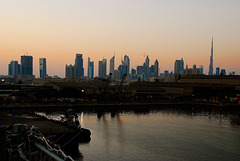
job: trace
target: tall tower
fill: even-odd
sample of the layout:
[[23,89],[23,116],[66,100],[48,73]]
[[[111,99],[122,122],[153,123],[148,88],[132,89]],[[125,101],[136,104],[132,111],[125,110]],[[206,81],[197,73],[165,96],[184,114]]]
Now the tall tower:
[[213,39],[212,37],[211,51],[210,62],[209,69],[209,73],[207,74],[212,75],[213,75]]
[[175,61],[174,70],[174,74],[184,74],[184,62],[182,57],[181,60],[177,60]]
[[88,78],[93,78],[94,72],[94,62],[92,61],[90,61],[90,57],[88,57]]
[[113,73],[114,69],[115,61],[115,53],[114,55],[110,60],[110,73]]
[[124,62],[122,63],[125,67],[125,72],[123,73],[127,74],[127,77],[129,77],[130,67],[130,60],[129,56],[125,55],[124,58]]
[[99,70],[98,76],[101,78],[105,78],[107,75],[106,74],[107,60],[108,59],[104,59],[101,61],[99,61],[99,67],[98,72]]
[[39,66],[40,74],[40,78],[46,77],[47,76],[46,69],[46,58],[39,58]]
[[76,54],[75,63],[75,67],[74,65],[75,69],[75,77],[78,78],[84,77],[84,73],[83,62],[82,54]]
[[20,74],[22,78],[31,78],[35,77],[33,75],[33,58],[32,56],[24,55],[25,56],[21,56],[21,63],[20,70]]
[[20,73],[20,64],[19,66],[18,61],[11,61],[9,65],[8,71],[8,75],[10,75],[14,77],[15,78],[17,78]]
[[156,60],[154,66],[154,77],[158,77],[159,71],[159,64],[158,60]]
[[151,77],[150,76],[150,72],[149,63],[149,59],[148,54],[145,60],[146,67],[145,71],[146,69],[146,73],[145,73],[147,78]]

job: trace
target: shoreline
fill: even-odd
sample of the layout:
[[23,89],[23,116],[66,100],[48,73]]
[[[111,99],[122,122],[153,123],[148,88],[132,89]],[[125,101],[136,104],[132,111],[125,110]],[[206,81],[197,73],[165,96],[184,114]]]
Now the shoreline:
[[213,109],[225,111],[233,111],[240,112],[240,105],[238,104],[220,104],[198,103],[194,102],[189,103],[179,102],[162,102],[158,103],[154,102],[154,103],[115,103],[91,103],[93,104],[87,103],[53,103],[49,104],[27,103],[21,104],[23,103],[16,104],[0,105],[0,109],[3,110],[13,110],[17,109],[20,110],[41,111],[52,111],[65,110],[71,108],[71,109],[80,110],[110,110],[108,111],[117,110],[129,110],[133,109],[134,110],[147,108],[162,109],[191,109],[193,108],[205,110],[213,110]]

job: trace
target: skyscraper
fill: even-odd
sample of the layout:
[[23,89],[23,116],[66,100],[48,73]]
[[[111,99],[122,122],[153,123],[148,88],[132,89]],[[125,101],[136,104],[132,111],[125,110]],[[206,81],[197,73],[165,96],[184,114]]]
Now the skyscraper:
[[89,60],[91,59],[88,57],[88,78],[93,78],[94,74],[94,62]]
[[66,69],[65,74],[66,78],[80,78],[84,77],[84,72],[83,63],[82,54],[76,54],[75,62],[74,66],[70,65],[66,65]]
[[105,59],[101,60],[103,61],[99,61],[99,68],[98,72],[99,70],[98,76],[101,78],[105,78],[107,75],[106,74],[107,60]]
[[75,76],[74,77],[75,73],[75,67],[70,64],[71,65],[66,65],[65,72],[65,77],[68,78],[74,78]]
[[184,72],[184,62],[182,57],[181,60],[177,60],[175,61],[174,70],[174,74],[183,74]]
[[213,39],[212,37],[211,50],[210,62],[209,69],[209,73],[207,74],[212,75],[213,75]]
[[125,55],[124,58],[124,62],[122,63],[125,67],[126,68],[126,72],[125,75],[126,73],[128,78],[129,77],[130,67],[130,60],[129,56]]
[[20,74],[22,78],[30,78],[34,77],[33,74],[33,58],[32,56],[28,56],[24,55],[25,56],[21,56],[21,61],[20,70]]
[[113,73],[114,69],[115,61],[115,54],[110,60],[110,73]]
[[195,63],[193,66],[193,69],[196,69],[197,68]]
[[216,75],[220,75],[220,68],[218,66],[216,69]]
[[39,66],[40,74],[40,78],[46,77],[47,76],[46,69],[46,58],[39,58]]
[[226,70],[225,69],[221,69],[221,75],[226,75]]
[[150,76],[150,72],[149,63],[149,59],[148,54],[145,60],[145,66],[146,64],[145,68],[146,66],[145,72],[146,78],[149,78]]
[[199,66],[200,72],[200,74],[203,75],[203,65],[201,65]]
[[75,73],[74,77],[79,78],[84,77],[84,72],[83,63],[82,54],[76,54],[75,63],[74,67]]
[[154,73],[154,77],[158,77],[159,73],[159,63],[157,59],[155,62],[154,68],[155,66]]
[[20,73],[20,64],[19,66],[18,61],[11,61],[8,68],[8,75],[14,76],[13,77],[13,78],[17,78]]

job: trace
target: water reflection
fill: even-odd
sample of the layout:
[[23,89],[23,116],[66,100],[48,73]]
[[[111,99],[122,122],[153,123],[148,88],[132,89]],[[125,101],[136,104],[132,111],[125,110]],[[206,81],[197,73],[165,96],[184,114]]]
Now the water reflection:
[[[79,122],[84,127],[90,129],[92,133],[91,138],[91,142],[86,144],[79,144],[79,153],[81,156],[76,156],[76,160],[238,160],[240,157],[240,144],[239,135],[240,137],[239,115],[227,112],[221,112],[218,110],[200,110],[196,108],[182,109],[167,109],[146,108],[139,110],[127,110],[111,110],[107,111],[101,110],[90,111],[90,110],[75,111],[78,115]],[[56,118],[60,116],[61,112],[57,113],[47,114],[48,117]]]

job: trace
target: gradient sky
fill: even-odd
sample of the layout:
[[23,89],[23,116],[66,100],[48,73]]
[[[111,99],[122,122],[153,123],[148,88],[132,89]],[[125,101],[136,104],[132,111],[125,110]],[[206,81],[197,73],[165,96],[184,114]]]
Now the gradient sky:
[[193,64],[200,65],[204,65],[204,72],[207,73],[210,59],[211,38],[214,37],[214,73],[216,67],[225,68],[227,72],[236,71],[236,75],[240,73],[240,0],[84,0],[0,0],[0,75],[7,74],[8,70],[8,65],[11,60],[16,60],[20,62],[20,56],[27,51],[29,55],[32,55],[34,60],[34,74],[39,78],[39,58],[43,57],[47,57],[47,71],[50,76],[57,75],[64,77],[66,64],[74,64],[75,56],[76,53],[82,53],[84,57],[85,76],[87,73],[87,57],[90,57],[95,63],[95,75],[97,75],[98,63],[103,57],[108,59],[108,71],[109,69],[109,60],[113,55],[115,50],[116,57],[116,61],[115,69],[119,64],[121,59],[126,53],[130,58],[131,64],[131,68],[136,68],[137,65],[142,65],[146,55],[149,55],[151,65],[157,58],[160,63],[160,72],[167,70],[171,71],[175,60],[183,58],[186,64],[191,68]]

